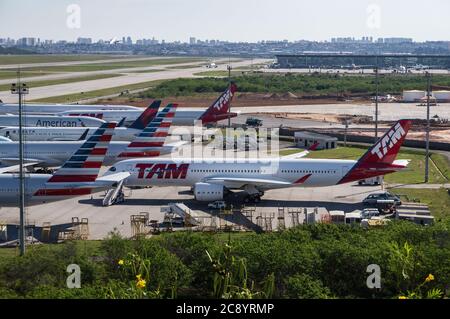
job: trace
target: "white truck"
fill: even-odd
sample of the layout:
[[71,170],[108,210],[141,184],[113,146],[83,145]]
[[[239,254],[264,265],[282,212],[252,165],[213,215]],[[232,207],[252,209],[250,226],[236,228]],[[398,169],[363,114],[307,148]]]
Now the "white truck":
[[378,177],[369,178],[362,180],[358,181],[358,185],[362,186],[365,185],[373,186],[377,185],[381,185],[383,182],[383,177],[381,176],[376,176]]

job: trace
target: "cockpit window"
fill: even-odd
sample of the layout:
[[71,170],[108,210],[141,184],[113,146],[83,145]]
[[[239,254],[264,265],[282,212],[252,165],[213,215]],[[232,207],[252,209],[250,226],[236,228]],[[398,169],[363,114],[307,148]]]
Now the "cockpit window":
[[114,172],[117,170],[116,167],[114,167],[114,166],[110,168],[109,171]]

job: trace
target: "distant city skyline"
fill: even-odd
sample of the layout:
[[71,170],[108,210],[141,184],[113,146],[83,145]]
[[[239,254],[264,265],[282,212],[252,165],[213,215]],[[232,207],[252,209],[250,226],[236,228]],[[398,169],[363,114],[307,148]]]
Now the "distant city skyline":
[[[0,34],[0,44],[7,44],[8,40],[21,45],[53,44],[62,42],[67,43],[90,44],[111,42],[112,43],[118,43],[130,45],[133,44],[151,44],[160,43],[165,39],[158,39],[154,37],[150,39],[142,38],[134,39],[129,36],[117,37],[113,39],[93,39],[89,37],[79,37],[74,40],[60,40],[31,37],[22,37],[18,38],[4,37]],[[253,43],[281,43],[285,42],[292,43],[310,42],[325,43],[393,43],[413,43],[415,39],[399,37],[381,38],[363,37],[360,38],[350,37],[338,37],[329,39],[324,41],[306,40],[291,41],[287,40],[260,40]],[[235,43],[252,43],[250,42],[239,42],[227,41],[219,39],[199,39],[195,37],[189,37],[188,41],[179,41],[177,40],[169,43],[182,43],[192,45],[198,44]],[[433,41],[437,43],[441,41]],[[445,42],[450,42],[450,41],[442,41]]]
[[20,38],[25,37],[33,37],[43,39],[75,41],[78,37],[106,40],[131,36],[132,40],[154,38],[170,42],[179,41],[188,43],[191,37],[203,40],[210,39],[234,42],[257,42],[263,40],[288,40],[292,42],[300,40],[323,41],[339,37],[364,37],[383,38],[396,37],[411,38],[418,42],[431,41],[449,41],[450,21],[447,16],[450,11],[450,0],[428,0],[425,4],[418,0],[400,0],[396,1],[380,0],[305,1],[293,0],[229,0],[225,3],[211,0],[115,0],[111,1],[65,0],[54,1],[50,0],[1,0],[0,5],[0,37]]

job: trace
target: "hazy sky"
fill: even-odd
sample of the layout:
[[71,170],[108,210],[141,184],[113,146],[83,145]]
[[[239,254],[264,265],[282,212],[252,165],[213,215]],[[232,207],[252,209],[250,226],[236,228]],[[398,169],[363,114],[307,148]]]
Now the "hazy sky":
[[155,37],[158,39],[187,41],[191,35],[199,39],[217,39],[235,41],[281,40],[327,40],[333,37],[351,36],[358,37],[364,36],[383,37],[411,37],[418,41],[429,40],[450,40],[450,0],[306,0],[167,0],[0,0],[0,37],[39,37],[43,39],[61,39],[74,40],[78,37],[91,37],[95,40],[126,36],[130,36],[134,39]]

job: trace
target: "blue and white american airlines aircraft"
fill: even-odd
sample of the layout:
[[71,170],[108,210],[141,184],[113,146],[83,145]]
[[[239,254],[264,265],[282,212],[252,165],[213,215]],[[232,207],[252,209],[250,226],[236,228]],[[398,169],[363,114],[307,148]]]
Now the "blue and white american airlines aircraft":
[[[126,173],[111,175],[106,178],[98,178],[98,175],[116,125],[115,123],[106,123],[97,129],[95,133],[79,147],[73,155],[65,162],[63,166],[52,175],[46,174],[25,174],[25,202],[27,206],[62,200],[67,198],[91,194],[97,192],[113,187],[122,180],[130,175]],[[0,206],[7,207],[17,207],[19,196],[19,179],[17,174],[4,173],[0,175]],[[0,168],[0,173],[12,171],[18,167]]]
[[172,159],[162,158],[134,159],[122,161],[111,167],[105,175],[126,172],[131,174],[124,182],[124,186],[191,186],[194,192],[195,198],[200,201],[213,201],[223,199],[225,193],[229,190],[244,190],[248,195],[246,200],[259,201],[264,191],[277,188],[302,187],[317,187],[337,185],[383,175],[399,171],[407,167],[409,161],[395,159],[411,125],[411,120],[400,120],[374,145],[357,161],[351,160],[319,159],[306,159],[300,158],[308,153],[303,151],[302,156],[285,158],[257,160],[247,159]]
[[[99,127],[59,127],[27,126],[23,128],[24,139],[28,142],[31,141],[75,141],[79,140],[81,136],[87,132],[88,137]],[[116,127],[113,141],[129,141],[136,137],[148,124],[155,116],[161,103],[161,100],[156,100],[128,127]],[[14,141],[19,141],[19,127],[15,126],[0,128],[0,136],[4,136]],[[25,121],[29,120],[27,115]],[[93,117],[88,119],[96,120]],[[74,117],[70,117],[71,119],[75,119]]]

